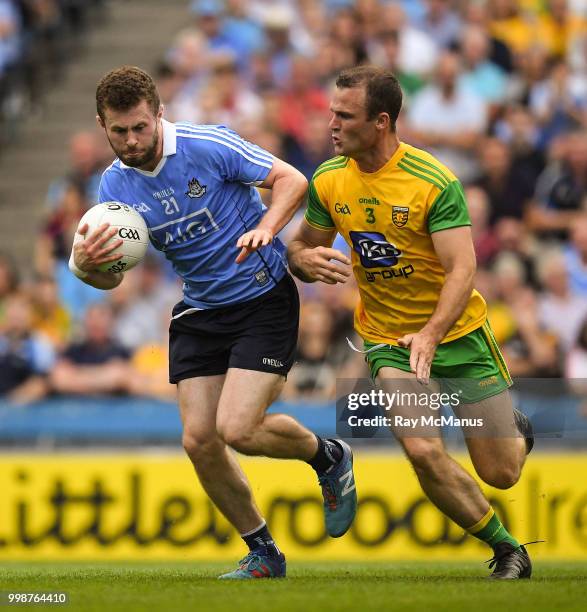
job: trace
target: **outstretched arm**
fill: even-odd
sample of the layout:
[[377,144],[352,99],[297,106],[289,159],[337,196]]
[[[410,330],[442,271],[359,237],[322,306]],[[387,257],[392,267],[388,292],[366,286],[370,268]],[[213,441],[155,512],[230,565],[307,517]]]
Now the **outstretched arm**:
[[304,219],[288,246],[288,259],[291,272],[301,280],[309,283],[319,281],[329,284],[344,283],[352,274],[348,266],[352,264],[347,256],[339,250],[331,248],[336,233],[335,229],[322,230],[313,227]]
[[236,259],[236,263],[242,263],[250,253],[263,246],[270,244],[274,237],[291,219],[302,202],[308,183],[304,176],[292,166],[277,158],[274,158],[272,169],[260,187],[272,189],[271,205],[256,228],[242,235],[237,242],[236,246],[242,248]]

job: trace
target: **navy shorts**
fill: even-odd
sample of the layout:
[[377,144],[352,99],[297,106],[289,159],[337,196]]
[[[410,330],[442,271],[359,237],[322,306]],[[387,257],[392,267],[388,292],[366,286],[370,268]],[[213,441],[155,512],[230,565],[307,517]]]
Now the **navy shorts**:
[[286,377],[293,364],[297,342],[299,319],[299,298],[297,288],[292,277],[287,273],[274,288],[249,301],[214,309],[195,311],[183,301],[174,306],[170,327],[169,378],[171,383],[194,377],[225,374],[228,368],[237,368],[281,374]]

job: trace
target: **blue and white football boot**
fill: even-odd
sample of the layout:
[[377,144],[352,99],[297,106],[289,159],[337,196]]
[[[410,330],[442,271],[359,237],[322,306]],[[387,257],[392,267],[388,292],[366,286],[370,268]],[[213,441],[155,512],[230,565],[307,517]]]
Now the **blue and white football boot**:
[[353,455],[350,446],[343,441],[338,439],[334,442],[342,448],[343,455],[340,461],[326,471],[318,473],[319,483],[321,485],[324,502],[324,513],[327,532],[332,537],[340,537],[348,531],[355,517],[357,509],[357,496],[353,468]]
[[284,554],[280,552],[277,556],[266,547],[260,547],[248,553],[244,558],[239,561],[239,567],[233,571],[219,576],[219,579],[225,579],[242,580],[266,578],[284,578],[286,575],[286,562]]

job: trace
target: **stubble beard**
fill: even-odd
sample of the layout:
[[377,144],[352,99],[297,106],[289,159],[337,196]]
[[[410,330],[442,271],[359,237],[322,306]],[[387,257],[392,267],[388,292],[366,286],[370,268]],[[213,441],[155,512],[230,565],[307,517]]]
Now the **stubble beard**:
[[128,167],[139,168],[148,164],[153,161],[157,153],[159,138],[158,127],[156,127],[151,144],[141,157],[129,157],[123,153],[119,152],[114,146],[109,138],[108,139],[113,150],[119,159]]

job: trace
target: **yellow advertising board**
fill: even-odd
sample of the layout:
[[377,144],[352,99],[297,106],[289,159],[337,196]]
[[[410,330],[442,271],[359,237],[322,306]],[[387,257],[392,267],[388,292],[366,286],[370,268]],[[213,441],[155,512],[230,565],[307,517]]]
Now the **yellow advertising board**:
[[[0,455],[0,559],[189,559],[208,560],[240,557],[245,549],[241,539],[207,499],[188,460],[179,454],[103,454]],[[302,462],[242,458],[242,464],[250,479],[256,499],[271,528],[274,537],[290,559],[401,559],[482,558],[488,549],[444,517],[425,499],[407,461],[401,455],[358,454],[355,463],[359,502],[358,516],[351,530],[343,538],[332,540],[324,532],[320,493],[314,472]],[[530,455],[521,481],[509,491],[483,488],[505,524],[520,541],[546,540],[532,549],[533,558],[581,559],[587,555],[587,454],[549,455]]]

